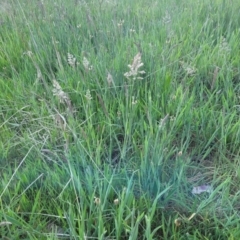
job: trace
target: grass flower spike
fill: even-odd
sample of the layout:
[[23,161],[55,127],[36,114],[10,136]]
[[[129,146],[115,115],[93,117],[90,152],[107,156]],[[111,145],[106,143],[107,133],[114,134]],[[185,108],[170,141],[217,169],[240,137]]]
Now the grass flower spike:
[[70,66],[74,68],[78,63],[76,59],[72,54],[68,53],[67,56],[67,61]]
[[145,73],[145,71],[139,69],[145,64],[142,63],[141,58],[141,53],[139,52],[134,58],[132,64],[129,64],[128,66],[130,69],[131,70],[127,72],[123,75],[128,79],[132,79],[134,80],[139,79],[144,79],[139,75],[141,75]]
[[65,103],[70,110],[72,108],[71,101],[69,97],[62,89],[60,85],[57,80],[53,80],[53,89],[52,91],[54,96],[57,96],[59,99],[60,103]]

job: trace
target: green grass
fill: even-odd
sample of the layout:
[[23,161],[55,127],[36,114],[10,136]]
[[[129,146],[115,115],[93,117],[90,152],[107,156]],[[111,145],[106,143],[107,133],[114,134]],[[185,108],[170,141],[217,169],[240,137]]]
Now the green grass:
[[[10,0],[0,4],[0,170],[1,177],[0,190],[0,239],[132,239],[165,239],[170,240],[183,239],[227,239],[231,240],[240,238],[239,202],[240,168],[240,70],[239,17],[240,3],[234,1],[230,4],[223,0],[209,1],[174,0],[164,1],[113,1],[62,1],[29,1]],[[213,192],[196,195],[191,193],[193,187],[205,184],[213,186]],[[135,57],[135,76],[130,68]]]

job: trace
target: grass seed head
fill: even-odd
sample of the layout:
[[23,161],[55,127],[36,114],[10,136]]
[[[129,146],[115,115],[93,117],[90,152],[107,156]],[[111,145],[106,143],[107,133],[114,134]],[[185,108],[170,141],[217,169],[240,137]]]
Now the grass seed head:
[[227,38],[221,37],[220,42],[220,54],[226,54],[230,53],[231,49],[226,39]]
[[181,218],[178,218],[174,220],[174,223],[176,226],[177,227],[181,226],[182,220]]
[[100,198],[94,197],[94,202],[96,205],[100,205],[101,203],[101,202]]
[[72,54],[68,53],[67,56],[67,61],[70,66],[74,68],[77,64],[77,60],[76,59]]
[[86,57],[84,55],[83,59],[83,63],[82,61],[84,67],[86,71],[88,71],[92,70],[93,66],[91,65],[90,64],[90,63]]
[[62,89],[60,85],[57,80],[54,79],[53,82],[53,89],[52,91],[54,96],[57,96],[59,99],[60,103],[65,103],[67,106],[68,107],[71,109],[71,101],[69,97]]
[[87,89],[85,96],[88,101],[91,101],[92,97],[89,89]]
[[144,71],[139,69],[144,65],[142,62],[141,58],[141,54],[139,51],[136,56],[134,58],[132,64],[129,64],[128,66],[130,69],[131,70],[127,72],[123,75],[128,79],[131,79],[132,77],[133,80],[138,79],[143,79],[140,75],[144,74],[146,72]]
[[183,61],[180,61],[180,64],[184,70],[186,72],[187,76],[194,76],[197,72],[197,68],[193,66],[192,66],[189,64]]
[[112,76],[108,71],[107,80],[109,87],[112,85],[113,85],[113,77]]

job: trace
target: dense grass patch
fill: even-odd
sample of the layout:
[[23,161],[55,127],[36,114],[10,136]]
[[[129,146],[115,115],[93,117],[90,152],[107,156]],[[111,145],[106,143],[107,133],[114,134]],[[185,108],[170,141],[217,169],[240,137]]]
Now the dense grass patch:
[[[0,238],[5,239],[197,239],[240,239],[239,207],[240,109],[240,71],[239,17],[240,3],[234,2],[230,4],[223,0],[213,1],[150,1],[96,1],[41,1],[35,0],[27,2],[12,0],[3,2],[0,11],[0,167],[1,180],[0,189]],[[192,194],[194,187],[210,185],[212,190],[199,194]]]

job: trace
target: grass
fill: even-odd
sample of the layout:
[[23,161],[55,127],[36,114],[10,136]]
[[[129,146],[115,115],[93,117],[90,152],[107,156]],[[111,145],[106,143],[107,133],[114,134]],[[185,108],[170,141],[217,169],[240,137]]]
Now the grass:
[[[240,239],[239,202],[240,172],[239,168],[240,150],[240,84],[239,49],[240,25],[239,14],[240,4],[236,1],[229,4],[224,0],[208,1],[173,0],[165,1],[95,1],[33,1],[26,3],[16,0],[1,2],[0,63],[0,172],[2,180],[0,184],[0,239],[162,239]],[[197,195],[192,194],[192,188],[208,184],[214,190]]]

